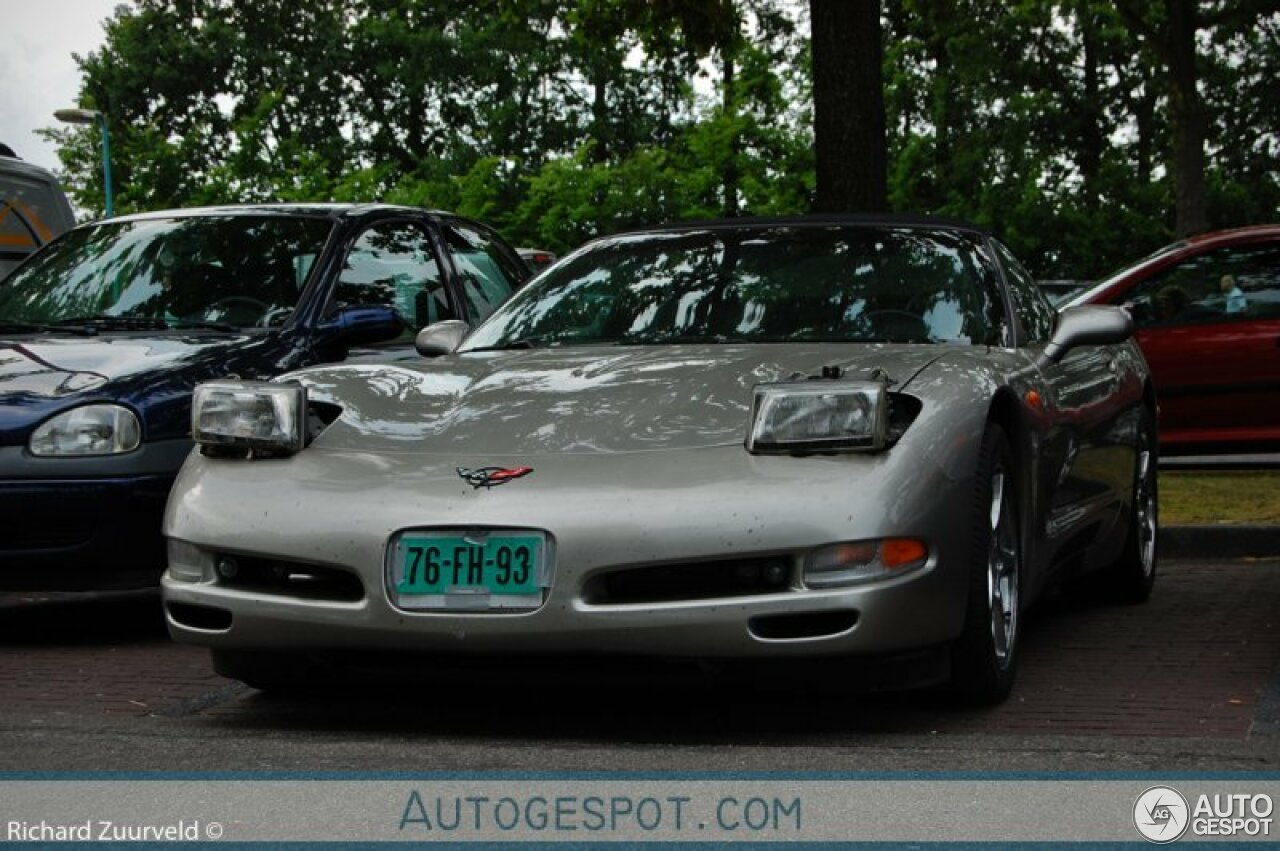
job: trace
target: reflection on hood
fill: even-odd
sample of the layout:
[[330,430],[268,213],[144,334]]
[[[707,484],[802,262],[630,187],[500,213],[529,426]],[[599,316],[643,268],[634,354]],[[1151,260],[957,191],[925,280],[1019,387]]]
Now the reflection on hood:
[[214,347],[227,347],[245,342],[244,336],[211,338],[182,336],[159,337],[115,336],[89,339],[16,342],[0,342],[0,404],[7,397],[18,397],[54,399],[98,389],[107,383],[145,372],[175,368]]
[[307,385],[312,398],[343,406],[343,416],[319,438],[315,447],[364,451],[410,451],[448,454],[602,452],[687,449],[743,442],[755,384],[818,374],[824,365],[842,365],[848,378],[868,377],[879,366],[900,386],[940,354],[940,348],[884,345],[779,344],[617,348],[586,347],[469,354],[440,359],[411,369],[398,365],[349,365],[309,370],[293,375]]

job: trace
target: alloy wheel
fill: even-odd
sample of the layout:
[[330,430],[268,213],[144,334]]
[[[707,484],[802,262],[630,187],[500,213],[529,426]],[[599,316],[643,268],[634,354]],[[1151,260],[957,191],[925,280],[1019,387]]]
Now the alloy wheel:
[[1139,555],[1143,578],[1151,576],[1155,568],[1155,559],[1157,528],[1157,503],[1153,457],[1146,439],[1140,445],[1135,495],[1139,541]]
[[998,468],[992,476],[989,518],[990,524],[990,545],[988,559],[988,596],[993,646],[997,662],[1001,668],[1007,666],[1012,657],[1017,635],[1019,580],[1019,562],[1015,522],[1006,487],[1006,473]]

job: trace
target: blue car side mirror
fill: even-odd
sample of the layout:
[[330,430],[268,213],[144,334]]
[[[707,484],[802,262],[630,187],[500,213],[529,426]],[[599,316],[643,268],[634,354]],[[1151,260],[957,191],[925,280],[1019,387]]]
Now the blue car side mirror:
[[405,324],[399,313],[389,305],[346,305],[331,313],[322,320],[318,329],[323,335],[346,345],[361,345],[381,342],[395,338],[403,332]]

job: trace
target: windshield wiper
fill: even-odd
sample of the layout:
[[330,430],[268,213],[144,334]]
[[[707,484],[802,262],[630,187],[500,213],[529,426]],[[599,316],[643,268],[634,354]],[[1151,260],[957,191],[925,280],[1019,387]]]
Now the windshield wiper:
[[214,330],[229,333],[235,333],[240,330],[238,327],[229,323],[205,320],[180,320],[170,327],[179,330],[191,329]]
[[98,332],[98,328],[91,326],[72,326],[64,327],[59,323],[37,323],[18,320],[0,320],[0,333],[31,333],[52,332],[67,333],[79,336],[95,336]]
[[724,335],[703,334],[689,335],[671,334],[673,335],[658,335],[647,337],[624,338],[618,342],[623,345],[666,345],[689,344],[726,344],[752,342],[743,338]]
[[0,332],[7,333],[27,333],[51,330],[53,326],[41,323],[36,323],[18,320],[0,320]]
[[619,340],[595,337],[552,337],[544,335],[527,337],[500,344],[461,349],[460,353],[532,349],[539,348],[550,348],[588,346],[615,346],[623,344]]
[[167,329],[168,325],[162,318],[131,316],[116,316],[101,314],[66,318],[53,323],[58,327],[78,326],[90,328],[114,327],[132,330],[162,330]]
[[56,322],[55,326],[60,329],[74,329],[75,325],[91,333],[95,332],[101,327],[111,327],[135,330],[204,329],[232,333],[240,330],[237,326],[223,322],[195,319],[177,319],[172,325],[161,317],[93,315],[67,318]]
[[521,349],[531,349],[550,344],[544,337],[535,337],[522,338],[512,341],[495,345],[470,348],[463,350],[467,352],[499,351]]

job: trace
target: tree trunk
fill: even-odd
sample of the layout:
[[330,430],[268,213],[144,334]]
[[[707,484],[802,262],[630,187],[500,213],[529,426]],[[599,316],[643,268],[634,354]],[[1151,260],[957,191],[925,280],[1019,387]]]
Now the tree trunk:
[[1083,45],[1084,73],[1081,112],[1081,128],[1079,162],[1082,178],[1082,190],[1084,205],[1089,212],[1096,211],[1099,199],[1098,185],[1104,144],[1102,124],[1103,120],[1100,98],[1097,21],[1088,0],[1078,4],[1078,17],[1081,28]]
[[814,126],[817,186],[814,207],[815,212],[880,212],[887,209],[887,160],[883,90],[880,9],[879,0],[810,0],[814,103]]
[[1135,155],[1137,176],[1139,184],[1144,186],[1150,183],[1152,179],[1155,140],[1157,135],[1156,126],[1156,109],[1158,97],[1151,80],[1143,80],[1141,95],[1133,103],[1133,110],[1137,131]]
[[[740,213],[738,200],[740,179],[738,161],[741,151],[740,139],[736,131],[730,143],[730,150],[722,168],[721,179],[723,191],[723,216],[727,218],[735,217]],[[721,49],[722,57],[722,106],[725,117],[732,121],[737,115],[736,68],[731,48],[726,47]]]
[[[1134,0],[1117,1],[1118,10],[1130,29],[1145,38],[1165,65],[1170,103],[1169,112],[1173,142],[1171,167],[1175,188],[1175,229],[1179,238],[1208,230],[1205,145],[1207,130],[1205,108],[1197,90],[1196,33],[1201,24],[1196,0],[1164,0],[1165,22],[1158,26],[1146,18],[1144,5]],[[1231,11],[1238,14],[1251,14],[1241,7]],[[1259,7],[1274,5],[1260,2]]]
[[944,29],[947,17],[953,10],[938,4],[924,5],[924,15],[929,35],[926,41],[928,54],[934,65],[930,103],[930,116],[934,129],[934,191],[933,206],[938,207],[945,206],[954,197],[960,194],[953,157],[952,136],[959,124],[957,100],[953,90],[953,72],[947,34]]
[[1174,140],[1174,170],[1176,205],[1176,233],[1180,238],[1208,230],[1204,145],[1206,134],[1204,108],[1197,88],[1196,47],[1195,40],[1197,27],[1195,0],[1167,0],[1169,49],[1170,95],[1170,111]]
[[607,71],[598,64],[592,68],[591,83],[593,90],[591,129],[592,145],[590,153],[591,161],[595,163],[605,163],[609,158],[613,136],[609,121],[609,112],[607,100]]

